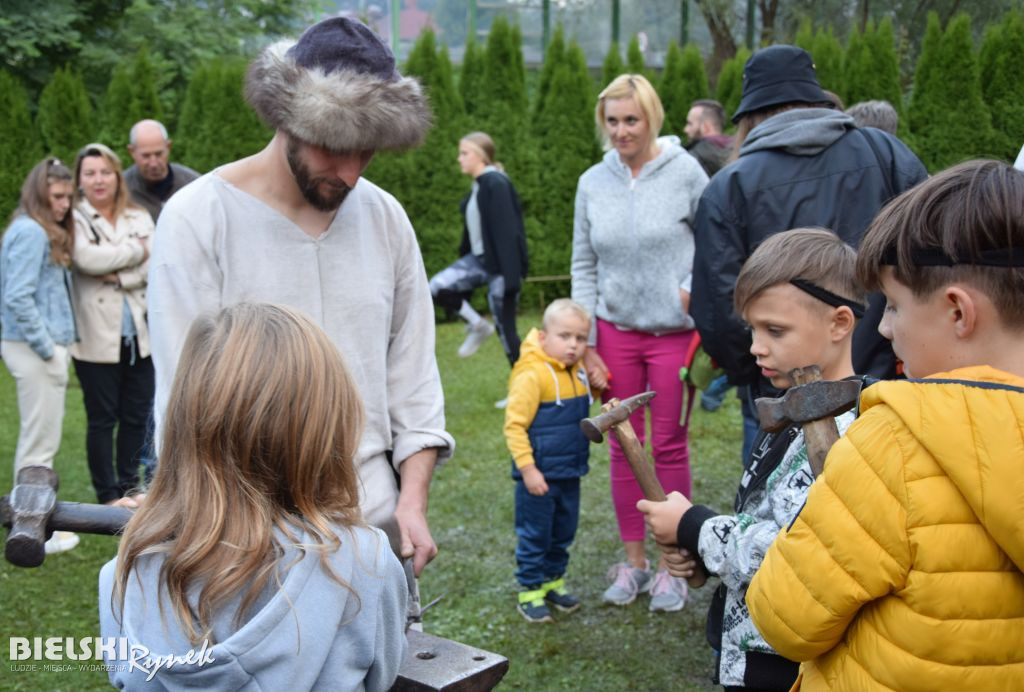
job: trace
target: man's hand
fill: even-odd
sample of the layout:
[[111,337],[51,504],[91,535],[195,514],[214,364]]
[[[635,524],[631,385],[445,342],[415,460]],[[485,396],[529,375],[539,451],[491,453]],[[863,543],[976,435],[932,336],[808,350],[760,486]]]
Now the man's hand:
[[582,360],[588,379],[590,385],[598,389],[608,389],[609,385],[609,371],[603,360],[594,347],[588,346],[584,353]]
[[637,504],[637,509],[645,514],[645,521],[656,541],[663,545],[676,545],[678,525],[683,515],[692,507],[692,503],[683,495],[677,491],[672,491],[664,502],[654,502],[646,500],[640,500]]
[[426,517],[427,511],[429,487],[438,451],[434,448],[428,448],[414,454],[400,464],[401,488],[395,511],[395,518],[400,532],[401,544],[401,557],[413,559],[414,574],[418,577],[427,563],[436,556],[438,549],[431,535]]
[[531,464],[520,469],[527,490],[531,495],[542,496],[548,492],[548,486],[544,477],[535,464]]
[[662,555],[670,574],[675,577],[686,579],[693,577],[697,570],[697,561],[687,550],[680,548],[679,550],[667,551]]

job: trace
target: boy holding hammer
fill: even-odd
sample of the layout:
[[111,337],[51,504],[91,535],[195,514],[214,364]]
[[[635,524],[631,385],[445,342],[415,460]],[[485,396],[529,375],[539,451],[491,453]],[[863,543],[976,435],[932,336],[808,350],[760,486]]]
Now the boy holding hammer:
[[767,641],[785,656],[801,661],[802,688],[855,690],[1020,689],[1024,678],[1024,325],[1024,174],[999,161],[970,161],[946,170],[895,199],[876,218],[862,241],[856,269],[864,285],[882,290],[888,300],[879,330],[903,361],[909,380],[880,382],[863,391],[860,417],[829,452],[823,474],[813,486],[798,517],[770,548],[746,595],[752,617]]
[[[794,423],[777,432],[759,431],[736,495],[734,514],[721,516],[707,506],[693,505],[681,493],[672,492],[665,502],[640,501],[638,505],[659,544],[679,546],[681,554],[669,562],[672,575],[691,578],[699,560],[705,569],[722,579],[708,612],[708,639],[717,656],[717,682],[729,689],[788,690],[798,675],[798,664],[782,657],[762,638],[751,619],[744,600],[746,590],[770,543],[796,516],[814,479],[802,428]],[[851,355],[852,334],[857,320],[863,313],[865,294],[855,276],[856,252],[833,233],[822,229],[796,229],[769,237],[755,250],[738,275],[734,293],[735,308],[750,327],[752,338],[751,350],[763,374],[778,389],[788,389],[794,384],[789,373],[795,369],[817,364],[824,380],[838,380],[854,376]],[[855,414],[847,412],[834,419],[841,432],[851,423]]]

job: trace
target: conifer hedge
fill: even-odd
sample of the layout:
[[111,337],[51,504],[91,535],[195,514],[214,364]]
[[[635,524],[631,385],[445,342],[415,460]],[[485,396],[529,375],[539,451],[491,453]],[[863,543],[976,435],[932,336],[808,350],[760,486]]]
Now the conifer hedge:
[[6,225],[7,220],[18,205],[21,186],[27,173],[43,154],[29,113],[29,101],[24,87],[5,70],[0,70],[0,131],[6,135],[0,137],[0,228]]
[[124,63],[115,68],[103,104],[100,140],[119,154],[126,169],[133,163],[127,148],[131,126],[140,120],[150,118],[163,121],[164,115],[156,84],[156,75],[145,46],[139,51],[131,62]]
[[913,94],[908,111],[911,145],[930,171],[935,172],[967,159],[988,156],[995,149],[996,137],[991,125],[991,116],[982,96],[979,70],[971,34],[969,17],[964,13],[954,17],[943,31],[937,14],[931,12],[916,69]]
[[685,142],[684,130],[689,109],[695,100],[708,98],[709,94],[708,80],[703,61],[696,45],[692,43],[687,44],[685,50],[681,50],[676,42],[672,41],[669,45],[664,68],[657,89],[665,111],[665,122],[661,133],[675,135]]
[[68,66],[57,69],[48,84],[43,89],[38,100],[36,123],[45,150],[63,159],[71,169],[76,155],[81,147],[96,140],[98,132],[94,122],[94,113],[81,76]]
[[[496,142],[497,154],[524,203],[532,276],[568,274],[575,189],[579,175],[601,156],[592,115],[597,92],[627,70],[648,74],[635,36],[630,40],[627,64],[618,46],[610,47],[599,76],[589,73],[582,50],[557,26],[538,74],[529,76],[534,93],[528,94],[519,27],[498,16],[491,27],[485,46],[469,40],[457,76],[446,49],[429,31],[420,37],[401,69],[422,81],[434,113],[434,126],[420,149],[399,155],[378,154],[365,176],[396,196],[408,211],[421,243],[427,270],[436,271],[455,259],[463,224],[457,206],[472,182],[460,173],[456,162],[458,138],[474,129],[488,132]],[[901,129],[932,172],[969,157],[993,155],[1012,160],[1024,140],[1024,81],[1018,76],[1024,60],[1024,12],[1014,11],[986,30],[979,50],[974,44],[967,16],[956,17],[943,28],[936,14],[930,17],[906,103],[902,97],[898,48],[888,19],[850,37],[845,50],[831,29],[802,24],[794,42],[811,52],[821,85],[841,94],[847,102],[885,98],[902,112]],[[164,62],[142,50],[112,72],[98,111],[93,108],[80,76],[68,66],[55,71],[34,105],[18,81],[0,70],[0,212],[5,217],[14,207],[25,172],[46,152],[71,162],[79,147],[98,139],[122,152],[131,123],[149,116],[176,124],[174,159],[202,171],[261,150],[272,134],[242,101],[245,60],[222,60],[196,66],[178,113],[161,112]],[[663,70],[653,78],[666,108],[665,133],[682,135],[689,104],[711,93],[703,60],[694,43],[682,48],[669,45]],[[742,49],[721,67],[713,92],[731,117],[741,98],[743,67],[750,53]],[[546,299],[568,291],[567,285],[544,285]],[[532,300],[533,283],[523,300]]]

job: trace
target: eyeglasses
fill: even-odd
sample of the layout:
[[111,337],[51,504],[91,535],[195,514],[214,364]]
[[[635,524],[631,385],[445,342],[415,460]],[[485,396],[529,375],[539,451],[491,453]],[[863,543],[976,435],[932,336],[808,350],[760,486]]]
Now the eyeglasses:
[[56,166],[64,166],[61,160],[55,157],[47,158],[47,170],[49,170]]

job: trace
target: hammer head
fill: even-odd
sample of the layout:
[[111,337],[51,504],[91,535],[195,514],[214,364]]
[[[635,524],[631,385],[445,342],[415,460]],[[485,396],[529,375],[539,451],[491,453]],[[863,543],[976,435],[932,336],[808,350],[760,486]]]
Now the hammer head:
[[856,403],[862,384],[859,380],[840,380],[838,381],[817,381],[795,386],[787,390],[783,396],[776,398],[758,398],[755,403],[761,428],[770,432],[776,432],[792,424],[802,424],[812,421],[835,416],[852,408]]
[[647,391],[622,401],[615,399],[610,400],[603,408],[603,412],[597,416],[582,420],[580,425],[585,436],[591,441],[597,443],[603,442],[605,433],[614,425],[626,420],[634,411],[643,406],[655,396],[655,391]]
[[5,545],[5,557],[13,564],[24,567],[37,567],[45,560],[45,545],[48,522],[55,508],[58,476],[50,467],[32,465],[24,467],[18,471],[16,485],[8,498],[8,511],[3,513],[10,516],[10,529]]

